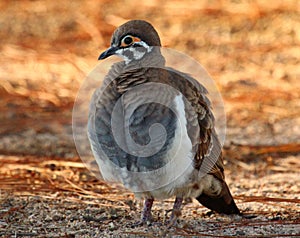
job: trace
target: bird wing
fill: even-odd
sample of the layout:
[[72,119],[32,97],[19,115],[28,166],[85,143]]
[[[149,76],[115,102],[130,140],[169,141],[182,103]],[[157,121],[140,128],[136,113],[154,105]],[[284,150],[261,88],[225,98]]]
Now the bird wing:
[[[223,179],[224,177],[222,156],[221,153],[221,147],[214,129],[214,117],[211,110],[211,105],[207,95],[207,90],[195,79],[188,75],[170,68],[151,68],[124,70],[122,63],[112,67],[101,88],[110,89],[108,93],[104,92],[106,100],[111,101],[112,97],[119,97],[134,88],[140,85],[142,86],[137,93],[130,96],[123,97],[122,102],[125,106],[135,105],[140,100],[152,91],[158,97],[165,101],[165,105],[171,102],[176,95],[172,92],[168,92],[161,90],[158,93],[156,89],[151,89],[151,86],[143,89],[144,85],[152,82],[164,84],[168,85],[174,88],[183,95],[186,100],[186,106],[185,110],[187,121],[187,131],[192,143],[194,154],[194,167],[198,169],[214,175],[218,178]],[[135,112],[145,116],[141,117],[137,117],[133,120],[134,117],[129,117],[124,121],[130,121],[130,125],[132,129],[130,133],[134,141],[142,145],[149,138],[147,134],[150,130],[141,130],[140,125],[146,127],[162,120],[167,129],[173,120],[172,112],[163,107],[151,104],[140,105]],[[105,119],[105,112],[108,117],[108,124],[113,105],[105,101],[101,107],[98,99],[97,114],[96,119],[100,121],[98,124]],[[174,125],[171,125],[169,133],[171,139],[174,130]],[[115,155],[115,159],[120,163],[119,159],[117,159],[118,153],[112,149],[111,153]],[[105,140],[108,144],[112,145],[112,138]],[[167,149],[167,144],[162,152],[165,153]],[[146,119],[149,121],[139,122],[137,121]],[[100,114],[99,108],[104,108]],[[124,162],[128,161],[127,154]],[[132,159],[136,161],[143,161],[141,160]],[[107,130],[111,131],[107,125]],[[108,104],[110,108],[106,108]],[[106,138],[102,136],[101,139]],[[152,157],[159,159],[158,157]]]
[[[222,154],[222,149],[215,130],[214,125],[215,120],[211,108],[211,104],[207,96],[208,92],[204,86],[195,79],[189,75],[168,67],[164,68],[158,67],[159,68],[146,67],[142,70],[134,70],[126,72],[120,79],[118,82],[118,91],[123,93],[133,88],[138,85],[151,82],[165,84],[175,89],[183,95],[185,99],[185,110],[187,121],[187,131],[192,143],[194,155],[194,167],[204,173],[210,173],[222,180],[224,179],[224,174]],[[158,97],[166,97],[165,101],[170,100],[174,97],[172,92],[161,89],[159,93]],[[138,95],[143,97],[151,92],[151,88],[148,88]],[[130,99],[136,101],[140,100],[136,94],[136,97]],[[154,88],[153,93],[157,93]]]
[[186,112],[187,122],[187,130],[193,144],[193,147],[195,151],[194,163],[194,167],[204,173],[212,174],[221,180],[224,180],[224,175],[222,151],[221,145],[214,127],[215,120],[212,111],[210,102],[207,96],[208,92],[204,86],[191,76],[175,70],[171,68],[168,68],[170,75],[170,81],[186,98],[190,105],[185,112]]
[[[187,125],[189,135],[192,141],[195,140],[199,142],[194,145],[196,152],[194,160],[194,167],[204,174],[202,175],[209,174],[213,175],[215,180],[219,181],[221,188],[221,193],[216,196],[204,192],[197,197],[196,198],[200,203],[210,209],[219,213],[232,214],[240,214],[240,212],[234,201],[234,200],[224,179],[224,173],[222,151],[222,147],[218,139],[218,137],[214,127],[214,117],[212,113],[210,103],[207,97],[207,90],[200,83],[190,76],[173,70],[172,77],[175,85],[179,85],[180,90],[187,99],[192,104],[192,110],[186,110],[186,115],[189,122]],[[195,122],[199,124],[200,134],[194,127]]]

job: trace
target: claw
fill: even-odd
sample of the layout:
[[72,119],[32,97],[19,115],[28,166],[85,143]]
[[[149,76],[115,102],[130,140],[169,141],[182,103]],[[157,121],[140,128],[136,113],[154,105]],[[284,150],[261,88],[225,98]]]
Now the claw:
[[136,222],[131,225],[131,228],[141,227],[145,225],[147,225],[148,222],[145,222],[141,220],[137,222]]

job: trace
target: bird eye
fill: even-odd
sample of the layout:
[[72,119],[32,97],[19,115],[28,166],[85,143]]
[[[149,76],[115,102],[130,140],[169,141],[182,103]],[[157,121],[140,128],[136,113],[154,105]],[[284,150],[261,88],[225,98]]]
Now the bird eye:
[[126,47],[134,43],[135,42],[141,41],[140,40],[140,39],[136,37],[129,35],[126,36],[122,39],[121,44],[122,47]]
[[133,41],[132,37],[128,36],[124,38],[123,42],[127,45],[131,44]]

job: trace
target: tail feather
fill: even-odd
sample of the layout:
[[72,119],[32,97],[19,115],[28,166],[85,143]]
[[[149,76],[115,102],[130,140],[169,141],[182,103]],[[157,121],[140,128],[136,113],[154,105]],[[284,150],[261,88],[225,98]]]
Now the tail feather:
[[196,199],[204,206],[216,212],[226,214],[240,214],[238,207],[237,207],[233,198],[226,183],[223,180],[222,185],[222,191],[219,196],[213,197],[203,193],[199,196]]

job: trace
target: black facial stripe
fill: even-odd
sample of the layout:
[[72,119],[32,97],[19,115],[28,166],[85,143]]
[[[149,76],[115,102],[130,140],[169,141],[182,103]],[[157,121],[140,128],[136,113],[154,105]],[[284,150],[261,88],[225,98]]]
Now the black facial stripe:
[[132,45],[134,48],[144,48],[144,47],[137,43],[136,43]]

